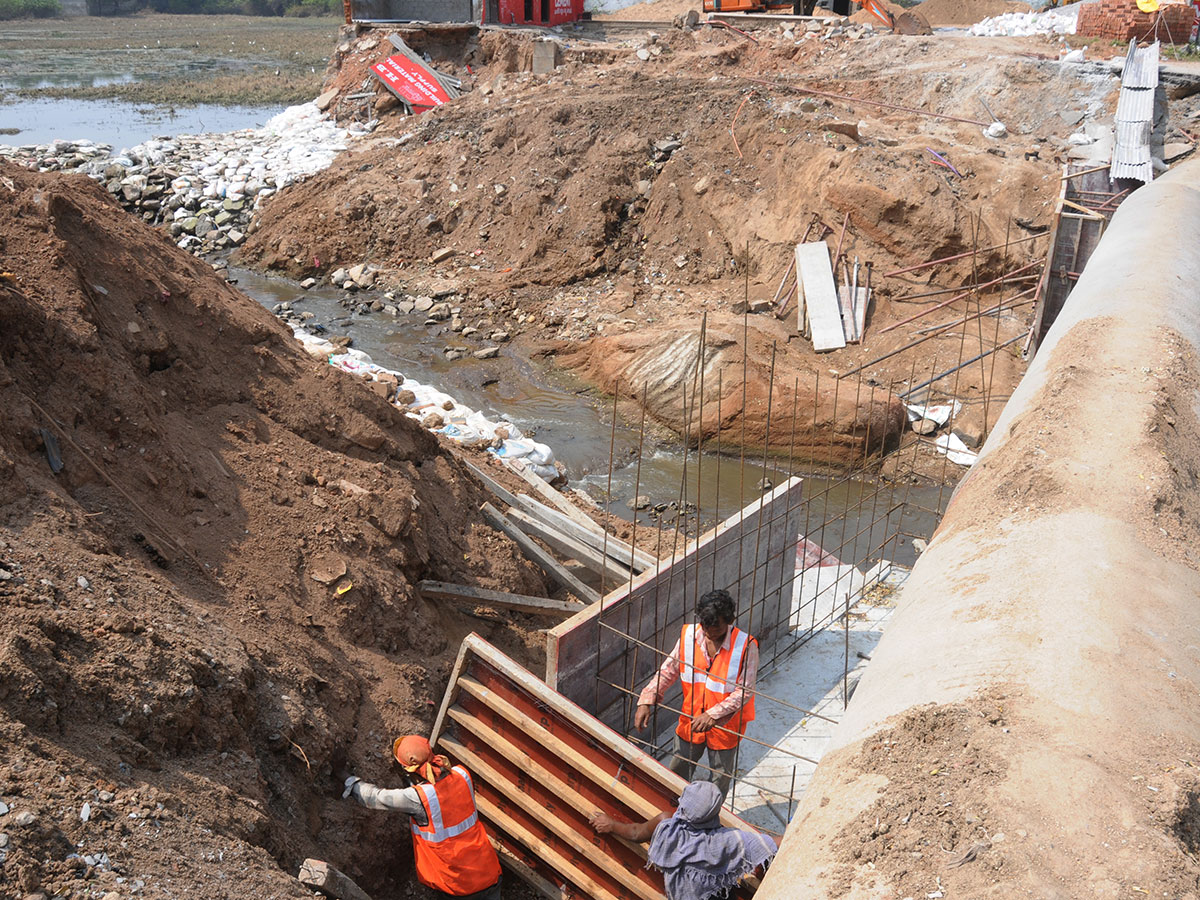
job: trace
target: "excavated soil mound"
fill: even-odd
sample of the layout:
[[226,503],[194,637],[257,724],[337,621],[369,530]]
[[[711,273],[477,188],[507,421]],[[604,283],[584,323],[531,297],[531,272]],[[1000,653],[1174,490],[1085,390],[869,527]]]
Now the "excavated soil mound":
[[[135,890],[150,898],[310,897],[291,876],[306,855],[329,859],[378,896],[394,895],[410,879],[405,820],[346,805],[332,793],[330,756],[340,750],[362,776],[394,781],[386,762],[391,735],[428,726],[460,636],[478,622],[419,600],[412,585],[423,576],[538,593],[544,586],[496,533],[475,523],[482,495],[435,440],[355,379],[303,355],[286,328],[164,237],[129,217],[95,183],[7,167],[0,174],[0,557],[0,736],[5,770],[0,779],[0,895],[98,896]],[[485,634],[528,659],[518,633],[496,627]]]
[[987,18],[1010,12],[1029,12],[1031,8],[1029,4],[1013,0],[925,0],[914,9],[923,15],[932,26],[966,26],[975,24]]

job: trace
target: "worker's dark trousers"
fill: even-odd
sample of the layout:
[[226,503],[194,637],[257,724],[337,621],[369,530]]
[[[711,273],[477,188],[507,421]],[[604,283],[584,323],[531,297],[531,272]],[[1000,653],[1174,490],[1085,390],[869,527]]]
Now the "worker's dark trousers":
[[[674,740],[671,759],[668,768],[688,781],[692,781],[696,766],[706,748],[706,743],[695,744],[683,741],[676,733]],[[733,775],[737,747],[727,750],[708,750],[708,766],[712,771],[706,773],[700,780],[712,780],[725,798]]]
[[468,895],[453,895],[440,891],[435,890],[431,892],[441,900],[501,900],[501,883],[502,879],[498,879],[495,884],[488,888]]

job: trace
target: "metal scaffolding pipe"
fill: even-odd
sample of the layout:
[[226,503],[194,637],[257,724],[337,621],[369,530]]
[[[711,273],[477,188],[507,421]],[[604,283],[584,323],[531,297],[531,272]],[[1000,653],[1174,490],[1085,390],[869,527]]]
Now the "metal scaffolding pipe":
[[[1191,245],[1200,229],[1200,161],[1192,161],[1134,192],[1120,207],[1027,373],[1003,412],[899,597],[898,608],[803,799],[756,900],[884,896],[889,870],[924,876],[943,895],[1093,897],[1130,889],[1157,897],[1170,890],[1166,863],[1176,855],[1190,872],[1174,815],[1151,814],[1152,789],[1187,794],[1178,749],[1200,743],[1200,564],[1195,549],[1200,531],[1200,256]],[[905,816],[918,796],[936,796],[956,777],[969,803],[938,803],[946,822],[985,810],[990,818],[987,843],[966,823],[947,847],[932,830],[926,843]],[[923,749],[902,723],[960,713],[959,748],[967,739],[982,768],[948,771],[928,761],[952,749],[950,741]],[[888,735],[921,760],[906,770],[872,768],[869,750]],[[890,838],[869,855],[855,850],[895,810]],[[977,710],[1003,706],[1003,728],[989,725]],[[974,866],[955,867],[967,847]],[[1009,842],[992,847],[1001,829]]]

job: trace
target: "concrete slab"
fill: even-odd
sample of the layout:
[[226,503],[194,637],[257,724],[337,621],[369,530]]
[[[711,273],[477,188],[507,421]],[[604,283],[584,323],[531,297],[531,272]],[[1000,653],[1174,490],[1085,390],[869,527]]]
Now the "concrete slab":
[[[742,743],[738,767],[738,778],[731,792],[730,803],[735,814],[755,826],[778,835],[784,830],[779,817],[789,818],[810,781],[817,764],[796,757],[820,761],[844,712],[842,676],[846,650],[846,633],[839,624],[821,630],[760,679],[758,687],[762,693],[833,720],[802,716],[793,709],[760,697],[756,702],[756,719],[747,734],[778,749],[767,748],[748,741]],[[853,607],[849,641],[850,672],[848,682],[851,692],[869,662],[857,655],[870,656],[895,608],[897,592],[908,572],[894,566],[883,590],[871,591]],[[790,812],[787,798],[794,786],[795,794]]]

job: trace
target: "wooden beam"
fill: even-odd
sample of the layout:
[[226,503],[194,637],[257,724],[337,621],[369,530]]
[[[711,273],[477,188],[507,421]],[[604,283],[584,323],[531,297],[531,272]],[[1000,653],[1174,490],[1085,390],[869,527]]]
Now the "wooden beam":
[[618,864],[606,850],[592,842],[589,838],[573,828],[559,816],[550,814],[533,798],[522,790],[503,791],[500,786],[506,784],[507,779],[485,760],[458,743],[454,748],[444,738],[442,743],[466,763],[470,770],[477,773],[494,788],[502,792],[526,813],[570,847],[617,881],[628,890],[643,900],[662,900],[662,895],[644,882],[622,865]]
[[524,555],[544,570],[554,581],[573,593],[580,599],[589,604],[600,602],[600,594],[586,585],[568,571],[557,561],[490,504],[486,503],[481,508],[484,517],[496,528],[505,534],[518,545]]
[[489,840],[496,851],[502,863],[507,866],[522,879],[531,885],[549,900],[570,900],[561,889],[528,865],[504,844],[493,837],[489,836]]
[[647,552],[637,549],[609,534],[606,542],[604,530],[594,522],[587,526],[524,495],[517,495],[516,499],[520,508],[531,515],[559,529],[566,534],[601,552],[605,552],[624,566],[638,572],[654,568],[659,564],[659,560]]
[[[589,800],[502,736],[484,726],[476,719],[468,715],[455,720],[505,759],[531,775],[565,801],[585,818],[596,810],[596,804]],[[438,742],[455,756],[463,758],[471,768],[475,766],[469,760],[479,758],[459,742],[443,735]],[[612,837],[645,860],[648,851],[644,845],[613,833]]]
[[560,492],[556,490],[547,482],[535,473],[529,470],[523,463],[507,460],[503,460],[505,464],[523,478],[536,491],[563,513],[585,526],[595,527],[593,520],[567,500]]
[[628,582],[632,576],[631,571],[598,551],[558,531],[553,527],[517,509],[513,509],[507,514],[511,521],[525,533],[542,541],[555,551],[582,564],[589,569],[609,579],[617,584]]
[[517,840],[554,869],[570,879],[577,885],[587,890],[593,900],[620,900],[614,894],[607,890],[561,854],[548,846],[539,838],[486,798],[476,794],[476,806],[479,812],[504,832]]
[[[460,676],[459,685],[460,689],[528,734],[535,735],[538,742],[560,758],[567,760],[582,774],[647,820],[663,811],[599,767],[575,753],[570,746],[504,699],[487,690],[474,679],[467,676]],[[470,714],[461,708],[451,707],[447,713],[450,718],[461,724]]]
[[575,603],[515,594],[480,588],[435,581],[421,581],[417,588],[423,597],[490,605],[534,615],[549,615],[554,616],[575,614],[583,607],[580,603]]
[[517,507],[517,502],[516,496],[510,492],[490,476],[465,458],[460,458],[463,463],[483,484],[495,496],[509,507]]
[[372,900],[369,896],[350,878],[324,861],[308,858],[302,863],[297,877],[300,882],[338,900]]

